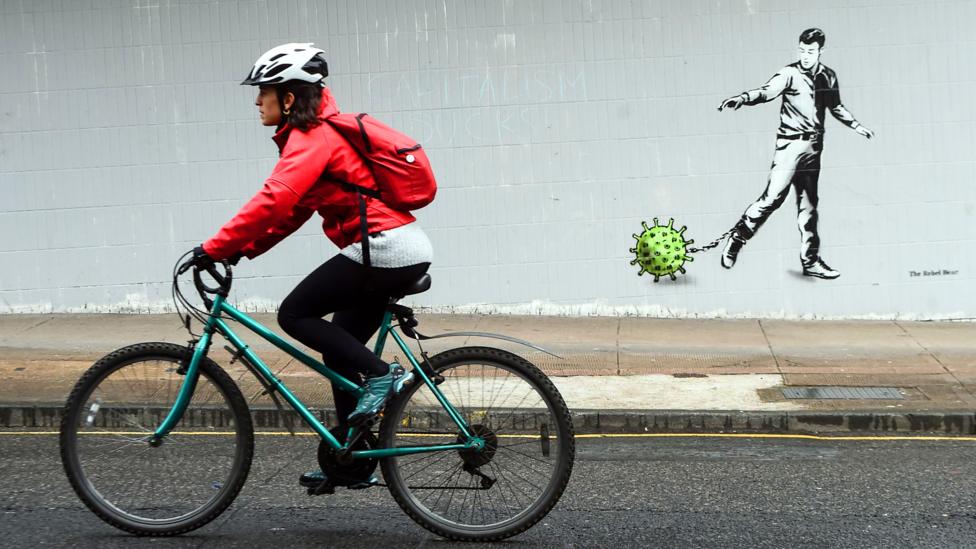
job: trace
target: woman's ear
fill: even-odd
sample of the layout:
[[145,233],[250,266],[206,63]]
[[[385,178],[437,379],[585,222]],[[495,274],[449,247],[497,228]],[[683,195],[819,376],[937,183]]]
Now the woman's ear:
[[295,99],[295,95],[291,92],[289,92],[284,95],[283,102],[285,110],[291,110],[292,104],[293,106]]

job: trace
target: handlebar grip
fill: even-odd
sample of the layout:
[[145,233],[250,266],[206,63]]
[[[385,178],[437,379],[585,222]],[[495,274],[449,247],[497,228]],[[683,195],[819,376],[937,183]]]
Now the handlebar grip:
[[201,269],[195,268],[193,272],[194,282],[197,289],[202,293],[215,294],[221,291],[222,287],[213,288],[205,284],[202,279],[201,274]]
[[220,289],[224,289],[226,284],[226,278],[217,271],[215,264],[211,264],[207,265],[205,269],[214,279],[219,285]]

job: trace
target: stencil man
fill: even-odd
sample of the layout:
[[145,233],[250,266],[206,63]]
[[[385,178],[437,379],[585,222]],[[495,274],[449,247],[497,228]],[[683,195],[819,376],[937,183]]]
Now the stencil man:
[[748,207],[728,238],[721,259],[723,267],[732,268],[742,247],[785,200],[792,186],[797,204],[797,220],[801,237],[801,259],[804,275],[826,279],[835,279],[841,274],[827,265],[820,256],[820,241],[817,229],[818,181],[820,173],[825,111],[829,111],[836,119],[868,139],[874,136],[873,131],[858,123],[841,102],[836,73],[819,62],[825,43],[823,30],[811,27],[799,35],[798,61],[781,69],[761,87],[724,100],[718,108],[736,110],[745,105],[758,105],[782,96],[781,117],[767,187],[759,198]]

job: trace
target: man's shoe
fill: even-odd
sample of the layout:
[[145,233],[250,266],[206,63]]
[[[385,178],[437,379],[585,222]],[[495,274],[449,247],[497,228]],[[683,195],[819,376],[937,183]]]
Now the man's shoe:
[[365,387],[365,392],[361,397],[355,409],[348,417],[349,424],[353,426],[360,426],[372,419],[377,415],[390,398],[401,392],[404,386],[413,379],[413,372],[407,372],[400,364],[394,363],[390,365],[389,373],[383,376],[368,378]]
[[827,265],[823,260],[818,258],[814,263],[803,268],[803,275],[826,279],[837,279],[841,274]]
[[724,268],[731,269],[734,265],[741,249],[745,242],[745,240],[740,237],[738,233],[734,232],[729,236],[721,257],[721,263]]

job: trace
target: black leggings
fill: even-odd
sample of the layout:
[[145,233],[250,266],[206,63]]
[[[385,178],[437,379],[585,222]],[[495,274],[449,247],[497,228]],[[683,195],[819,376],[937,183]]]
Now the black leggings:
[[[355,382],[359,382],[362,376],[385,375],[389,366],[364,345],[380,326],[391,295],[413,283],[427,271],[430,264],[424,263],[398,268],[371,268],[368,288],[362,265],[340,254],[330,259],[306,277],[281,303],[278,314],[278,323],[285,332],[307,346],[321,353],[327,366]],[[333,395],[339,422],[343,425],[357,403],[356,397],[333,386]],[[322,317],[334,312],[332,322],[327,321]]]

